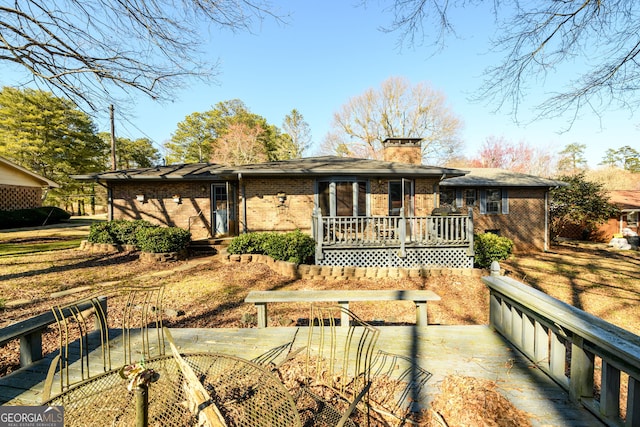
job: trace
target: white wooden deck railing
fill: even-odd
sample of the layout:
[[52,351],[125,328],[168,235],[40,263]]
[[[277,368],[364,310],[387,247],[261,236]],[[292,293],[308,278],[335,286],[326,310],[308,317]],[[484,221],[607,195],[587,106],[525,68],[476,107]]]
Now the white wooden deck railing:
[[473,247],[473,219],[471,211],[466,215],[428,216],[423,217],[409,216],[353,216],[323,217],[320,212],[315,212],[312,219],[313,235],[317,243],[318,249],[321,253],[323,246],[387,246],[400,248],[399,253],[403,253],[406,245],[443,246],[441,247],[464,246]]
[[[500,266],[495,261],[491,268],[491,276],[482,278],[490,290],[490,322],[498,331],[541,369],[568,391],[571,399],[581,403],[609,426],[640,427],[640,336],[634,334],[553,298],[546,294],[508,277],[499,276]],[[595,392],[594,385],[599,383],[599,393]]]

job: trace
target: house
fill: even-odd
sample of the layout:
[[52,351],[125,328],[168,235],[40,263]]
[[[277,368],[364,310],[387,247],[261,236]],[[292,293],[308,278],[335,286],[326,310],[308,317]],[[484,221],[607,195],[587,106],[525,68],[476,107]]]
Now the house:
[[[114,171],[73,177],[80,180],[93,180],[107,188],[110,219],[142,219],[190,230],[194,239],[236,235],[247,232],[300,230],[313,235],[317,242],[316,261],[320,265],[393,266],[435,265],[467,268],[473,265],[473,219],[469,212],[453,215],[430,215],[439,204],[441,182],[467,175],[465,170],[421,165],[421,140],[417,138],[389,138],[384,143],[384,160],[359,159],[327,156],[236,166],[213,164],[191,164],[160,166],[152,168]],[[531,191],[532,197],[543,197],[543,192]]]
[[5,158],[0,157],[0,210],[7,211],[40,207],[48,189],[59,188],[58,184],[44,177],[30,171],[12,162]]
[[635,235],[640,234],[638,227],[638,222],[640,214],[640,190],[617,190],[615,191],[609,191],[609,202],[617,206],[619,210],[618,216],[609,219],[606,223],[599,227],[595,234],[596,238],[600,241],[607,242],[611,240],[616,235],[631,234],[635,233]]
[[549,250],[549,190],[567,184],[563,182],[495,168],[469,168],[466,175],[443,180],[440,184],[440,205],[473,210],[474,230],[476,234],[490,232],[507,237],[514,242],[514,250],[519,252]]

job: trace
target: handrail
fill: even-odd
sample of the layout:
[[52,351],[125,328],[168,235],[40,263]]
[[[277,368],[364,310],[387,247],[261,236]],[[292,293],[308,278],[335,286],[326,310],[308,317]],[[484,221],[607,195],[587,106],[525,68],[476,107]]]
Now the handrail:
[[[500,265],[495,261],[491,267],[491,276],[481,278],[490,289],[490,322],[493,327],[560,385],[568,391],[571,399],[582,404],[609,426],[640,426],[640,336],[636,335],[508,277],[500,276]],[[594,374],[596,370],[596,357],[602,361],[599,398],[594,392]],[[626,401],[621,388],[627,378]],[[619,414],[624,406],[627,413]]]

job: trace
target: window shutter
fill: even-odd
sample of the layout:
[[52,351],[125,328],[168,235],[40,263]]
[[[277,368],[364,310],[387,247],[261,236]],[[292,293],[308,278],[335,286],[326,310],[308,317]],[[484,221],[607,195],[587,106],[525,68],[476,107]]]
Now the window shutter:
[[503,190],[502,188],[502,214],[509,214],[508,195],[508,191],[505,187]]
[[456,191],[455,202],[455,206],[458,210],[462,208],[463,206],[463,202],[462,193],[463,193],[461,188],[457,188]]
[[480,190],[480,207],[479,205],[480,210],[480,214],[486,214],[486,203],[487,199],[486,190]]

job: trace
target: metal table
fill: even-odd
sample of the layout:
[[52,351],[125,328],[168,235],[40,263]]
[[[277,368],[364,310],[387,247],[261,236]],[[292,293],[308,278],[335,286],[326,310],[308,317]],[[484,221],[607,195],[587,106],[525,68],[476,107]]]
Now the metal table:
[[[209,393],[212,403],[216,405],[228,426],[246,426],[250,427],[265,426],[300,426],[300,418],[292,397],[280,380],[273,374],[261,366],[243,359],[227,355],[208,353],[183,354],[184,360],[188,363]],[[127,381],[120,376],[117,369],[89,379],[47,401],[46,405],[64,407],[65,426],[130,426],[135,425],[136,409],[134,392],[127,391]],[[187,385],[176,361],[171,354],[144,361],[144,365],[160,374],[158,381],[150,384],[148,390],[148,426],[198,426],[198,418],[190,409],[191,404],[186,389]]]

